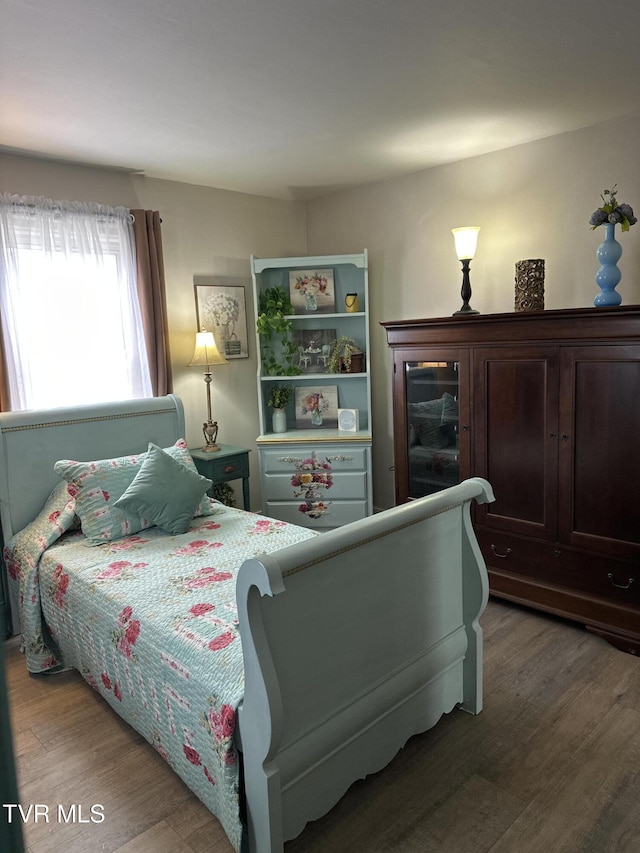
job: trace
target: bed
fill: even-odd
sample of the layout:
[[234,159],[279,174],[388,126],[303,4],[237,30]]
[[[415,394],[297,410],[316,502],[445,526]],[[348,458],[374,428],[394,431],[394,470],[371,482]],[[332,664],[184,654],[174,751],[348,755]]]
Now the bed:
[[0,414],[0,514],[10,586],[14,630],[20,627],[31,669],[53,672],[68,666],[77,668],[92,687],[152,744],[220,820],[235,849],[257,853],[278,851],[308,823],[328,812],[353,782],[384,767],[412,735],[426,730],[456,707],[477,715],[482,707],[482,633],[479,621],[489,595],[486,572],[471,524],[470,503],[494,500],[489,484],[477,477],[439,493],[322,534],[210,502],[183,533],[168,533],[152,525],[94,545],[77,523],[78,498],[54,470],[55,462],[149,458],[152,446],[167,450],[183,446],[184,414],[180,399],[172,396],[96,406]]

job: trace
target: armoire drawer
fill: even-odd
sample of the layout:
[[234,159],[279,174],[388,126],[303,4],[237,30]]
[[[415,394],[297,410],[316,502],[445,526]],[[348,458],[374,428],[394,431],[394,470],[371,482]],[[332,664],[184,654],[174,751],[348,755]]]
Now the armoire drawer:
[[539,581],[632,606],[640,606],[640,566],[638,562],[615,559],[602,554],[577,550],[558,543],[546,542],[481,528],[476,530],[478,541],[487,566]]

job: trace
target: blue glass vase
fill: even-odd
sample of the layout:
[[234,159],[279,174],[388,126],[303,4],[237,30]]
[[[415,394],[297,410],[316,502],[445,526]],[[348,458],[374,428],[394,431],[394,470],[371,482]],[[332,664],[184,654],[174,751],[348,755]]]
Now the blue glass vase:
[[601,265],[596,274],[595,280],[602,291],[594,298],[594,305],[598,307],[617,306],[621,304],[622,299],[615,289],[621,278],[621,272],[617,265],[622,253],[622,247],[615,238],[615,223],[604,223],[605,239],[597,249],[596,256]]

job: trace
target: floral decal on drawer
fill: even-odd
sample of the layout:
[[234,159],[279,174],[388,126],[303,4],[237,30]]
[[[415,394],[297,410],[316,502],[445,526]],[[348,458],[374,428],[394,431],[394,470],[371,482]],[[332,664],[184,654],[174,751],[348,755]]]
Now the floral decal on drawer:
[[320,461],[315,450],[309,458],[295,461],[296,471],[291,479],[291,484],[294,488],[294,497],[304,496],[304,500],[299,507],[299,511],[312,519],[317,519],[329,511],[329,503],[323,500],[323,490],[329,489],[333,484],[333,478],[331,466],[328,459]]

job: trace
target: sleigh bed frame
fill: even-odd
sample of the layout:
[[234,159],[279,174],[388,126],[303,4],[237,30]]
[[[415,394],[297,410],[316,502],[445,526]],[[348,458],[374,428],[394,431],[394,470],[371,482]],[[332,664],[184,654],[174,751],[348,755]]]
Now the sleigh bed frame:
[[[239,744],[242,754],[250,853],[282,852],[284,841],[296,837],[307,823],[330,810],[353,782],[384,767],[412,735],[425,731],[457,706],[475,715],[482,709],[482,633],[478,620],[486,605],[488,590],[486,571],[470,521],[470,502],[494,500],[489,484],[477,477],[432,496],[402,505],[242,564],[236,587],[245,672],[245,697],[239,711]],[[5,542],[37,515],[58,478],[52,467],[60,458],[93,459],[141,452],[150,440],[164,448],[184,435],[184,412],[179,398],[171,396],[121,403],[0,415],[0,518]],[[20,629],[14,602],[12,614],[14,633]]]

